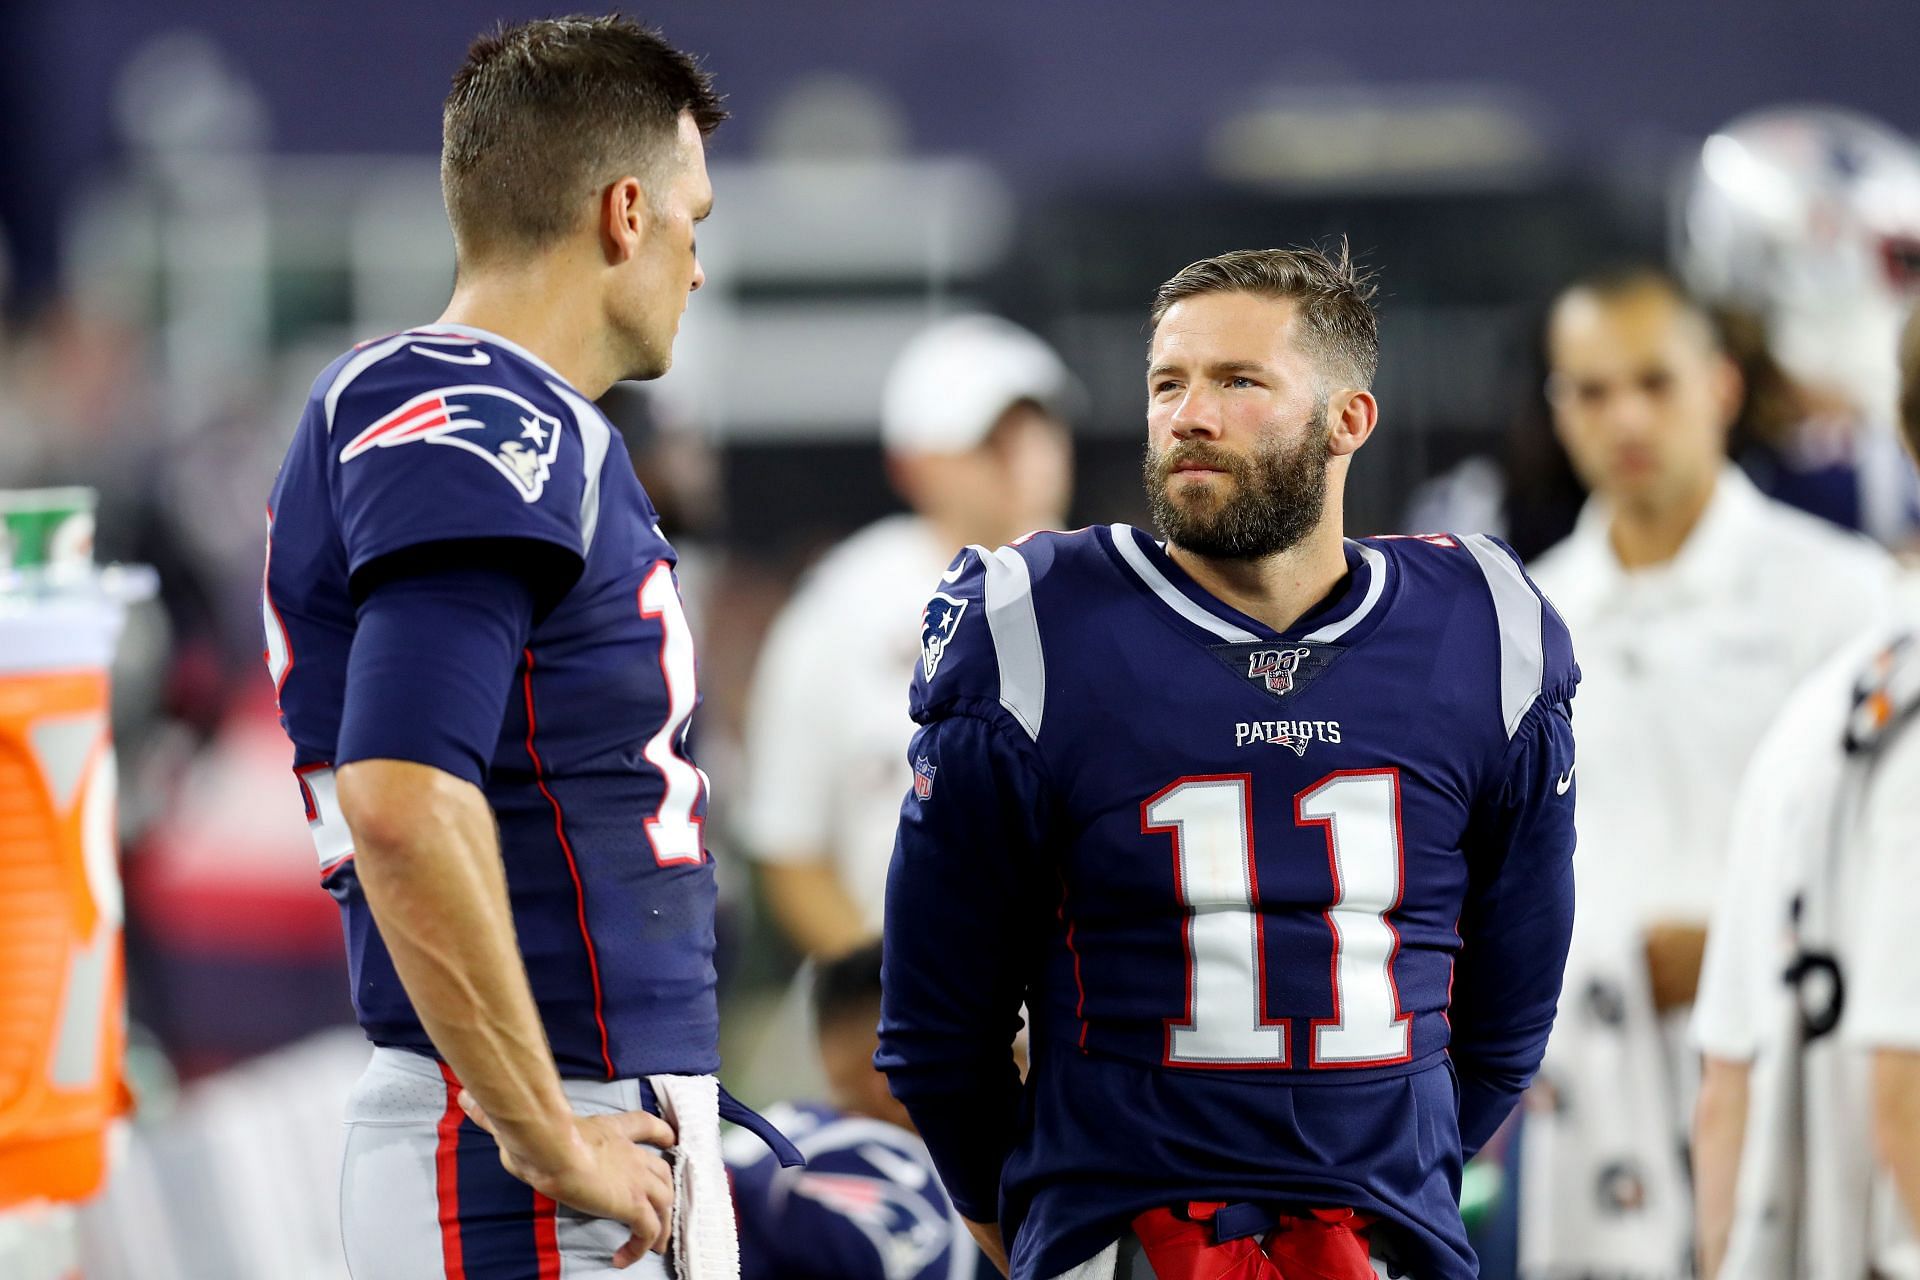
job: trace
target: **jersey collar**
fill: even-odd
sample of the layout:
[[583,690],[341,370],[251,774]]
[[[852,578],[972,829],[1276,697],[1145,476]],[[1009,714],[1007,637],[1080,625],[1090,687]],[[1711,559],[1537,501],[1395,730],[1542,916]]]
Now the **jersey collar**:
[[495,333],[475,326],[453,323],[438,323],[407,330],[408,334],[431,335],[455,335],[499,347],[532,364],[564,385],[571,387],[571,383],[544,359],[520,345]]
[[1230,606],[1200,586],[1166,554],[1164,546],[1134,527],[1116,522],[1109,530],[1114,549],[1130,573],[1166,608],[1190,625],[1233,644],[1273,639],[1318,643],[1355,642],[1363,630],[1362,624],[1377,621],[1389,573],[1387,557],[1376,548],[1348,538],[1343,542],[1349,574],[1332,595],[1282,633]]

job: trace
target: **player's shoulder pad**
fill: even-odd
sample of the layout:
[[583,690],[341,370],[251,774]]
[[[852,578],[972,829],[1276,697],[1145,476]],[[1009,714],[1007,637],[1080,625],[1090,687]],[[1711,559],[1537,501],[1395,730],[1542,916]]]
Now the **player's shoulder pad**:
[[1877,751],[1920,713],[1920,634],[1910,630],[1897,635],[1877,649],[1856,678],[1844,745],[1849,754],[1864,755]]
[[1490,605],[1494,636],[1498,647],[1498,673],[1501,719],[1508,737],[1515,735],[1528,712],[1539,702],[1564,703],[1572,698],[1580,677],[1569,630],[1548,599],[1529,576],[1519,555],[1502,538],[1476,533],[1377,538],[1368,540],[1392,557],[1406,578],[1419,580],[1441,590],[1472,592]]
[[1032,739],[1038,740],[1046,711],[1046,658],[1036,597],[1046,591],[1048,579],[1061,575],[1075,560],[1098,552],[1091,530],[1072,533],[1039,532],[992,551],[976,544],[963,550],[949,566],[922,614],[921,653],[910,698],[910,713],[923,724],[951,710],[1000,708]]
[[[483,340],[462,334],[410,331],[365,344],[330,368],[331,380],[314,392],[332,453],[341,466],[374,451],[421,443],[450,445],[487,461],[528,504],[539,500],[555,470],[579,471],[591,480],[598,475],[611,443],[611,430],[596,407],[556,376],[528,364],[523,356],[494,349]],[[579,454],[562,446],[570,431],[579,439]]]

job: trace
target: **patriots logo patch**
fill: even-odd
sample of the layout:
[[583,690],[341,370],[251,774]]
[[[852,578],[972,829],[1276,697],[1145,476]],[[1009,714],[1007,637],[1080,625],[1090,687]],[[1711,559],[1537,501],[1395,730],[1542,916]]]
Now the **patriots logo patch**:
[[342,465],[369,451],[422,442],[459,447],[485,460],[513,485],[525,503],[539,500],[558,452],[562,434],[561,421],[510,390],[495,386],[468,385],[442,388],[418,395],[365,428],[340,450]]
[[932,680],[942,660],[944,653],[968,607],[969,601],[941,592],[935,594],[923,612],[922,623],[922,662],[925,679]]

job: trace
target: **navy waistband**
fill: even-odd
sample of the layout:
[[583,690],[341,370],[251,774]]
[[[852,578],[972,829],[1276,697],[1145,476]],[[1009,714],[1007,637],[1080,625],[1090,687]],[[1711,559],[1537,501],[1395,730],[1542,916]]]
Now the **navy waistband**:
[[[771,1122],[732,1096],[723,1085],[718,1090],[718,1111],[721,1118],[755,1134],[774,1153],[782,1167],[799,1167],[806,1163],[805,1158],[796,1146]],[[640,1078],[638,1082],[642,1107],[657,1115],[663,1113],[648,1079]]]

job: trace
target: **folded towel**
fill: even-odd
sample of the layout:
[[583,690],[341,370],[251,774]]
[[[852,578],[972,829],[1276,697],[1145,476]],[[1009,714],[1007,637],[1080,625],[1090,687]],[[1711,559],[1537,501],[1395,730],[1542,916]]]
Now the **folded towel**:
[[739,1246],[729,1184],[721,1153],[718,1083],[713,1076],[654,1075],[648,1078],[665,1119],[674,1126],[678,1139],[673,1158],[675,1197],[671,1258],[676,1280],[740,1280]]

